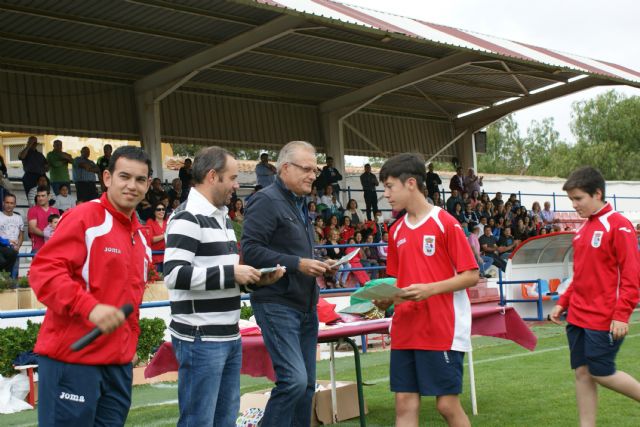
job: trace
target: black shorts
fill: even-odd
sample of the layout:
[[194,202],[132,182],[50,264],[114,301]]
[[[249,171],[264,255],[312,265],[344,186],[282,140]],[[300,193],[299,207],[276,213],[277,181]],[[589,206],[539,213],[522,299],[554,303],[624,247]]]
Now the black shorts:
[[391,350],[390,373],[390,387],[392,392],[418,393],[423,396],[459,395],[462,391],[463,365],[464,353],[456,351],[401,350]]
[[601,331],[582,328],[568,323],[566,328],[570,351],[570,356],[571,368],[575,369],[581,366],[587,366],[591,375],[598,376],[608,376],[616,373],[615,358],[624,339],[614,340],[612,334],[608,331]]

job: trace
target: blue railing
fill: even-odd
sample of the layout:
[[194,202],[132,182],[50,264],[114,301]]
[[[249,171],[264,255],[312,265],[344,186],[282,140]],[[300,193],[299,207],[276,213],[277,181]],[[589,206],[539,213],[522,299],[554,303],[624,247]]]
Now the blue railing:
[[[535,303],[537,310],[537,317],[533,318],[529,317],[523,317],[523,320],[536,320],[540,321],[544,320],[543,306],[542,279],[518,280],[511,280],[507,281],[502,279],[502,271],[499,271],[498,286],[499,284],[499,305],[505,306],[509,303]],[[525,283],[536,283],[537,291],[537,299],[527,299],[523,298],[517,299],[508,299],[506,298],[503,286],[506,285],[522,284]]]

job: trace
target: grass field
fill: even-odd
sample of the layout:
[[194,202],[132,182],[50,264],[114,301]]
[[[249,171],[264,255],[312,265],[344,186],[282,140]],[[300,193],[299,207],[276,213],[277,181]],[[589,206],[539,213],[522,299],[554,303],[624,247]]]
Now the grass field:
[[[473,337],[479,415],[470,418],[473,426],[577,426],[573,379],[573,374],[568,365],[568,351],[563,328],[546,324],[532,327],[539,340],[535,352],[530,352],[509,341],[483,337]],[[362,355],[365,397],[369,410],[367,422],[370,427],[392,426],[394,421],[394,395],[389,391],[388,374],[389,351],[377,351]],[[178,416],[176,384],[164,383],[150,386],[135,387],[127,426],[171,426],[176,424]],[[640,426],[640,404],[600,387],[598,425],[615,427]],[[618,368],[640,379],[640,365],[637,360],[640,353],[640,313],[634,313],[631,330],[618,357]],[[0,415],[0,426],[36,426],[36,410],[17,414]],[[421,425],[445,425],[435,410],[434,398],[422,398]],[[352,358],[347,357],[336,360],[337,379],[355,381]],[[266,380],[242,376],[242,393],[270,387],[271,383]],[[471,414],[467,371],[465,371],[465,389],[461,399],[467,413]],[[318,379],[329,379],[328,362],[318,362]],[[337,424],[341,426],[359,426],[358,419]]]

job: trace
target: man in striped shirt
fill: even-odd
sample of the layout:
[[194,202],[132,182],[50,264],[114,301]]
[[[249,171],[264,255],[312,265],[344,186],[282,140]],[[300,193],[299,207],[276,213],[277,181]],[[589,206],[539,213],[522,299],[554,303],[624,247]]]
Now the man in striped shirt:
[[193,163],[193,178],[196,184],[191,190],[186,201],[175,210],[168,223],[164,263],[165,281],[170,293],[172,319],[169,328],[176,357],[179,363],[179,382],[178,387],[180,418],[177,426],[199,426],[203,425],[234,426],[239,409],[240,389],[241,343],[238,323],[240,314],[240,293],[248,285],[263,285],[272,283],[282,277],[284,270],[280,268],[275,272],[263,275],[255,268],[240,264],[236,239],[226,208],[232,194],[238,187],[238,164],[230,153],[219,147],[206,147],[197,154]]

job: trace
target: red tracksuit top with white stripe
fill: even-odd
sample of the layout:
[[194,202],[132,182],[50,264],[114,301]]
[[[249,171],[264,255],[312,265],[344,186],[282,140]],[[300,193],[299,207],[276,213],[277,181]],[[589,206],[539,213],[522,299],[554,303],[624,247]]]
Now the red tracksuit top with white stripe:
[[588,329],[609,331],[612,320],[628,323],[631,314],[639,301],[640,267],[640,259],[636,234],[631,222],[621,214],[613,210],[609,203],[588,218],[573,238],[574,258],[574,273],[571,284],[559,300],[558,304],[568,309],[567,321],[574,325]]
[[[151,260],[151,252],[141,231],[142,227],[134,213],[131,219],[116,210],[104,194],[100,199],[84,203],[64,213],[52,238],[39,250],[32,263],[29,274],[29,281],[39,301],[48,307],[35,347],[35,352],[59,361],[86,365],[127,364],[133,360],[140,330],[138,320],[147,274],[147,267]],[[101,336],[81,351],[71,352],[70,345],[95,327],[88,319],[89,314],[98,303],[120,307],[128,303],[133,305],[134,311],[120,327],[110,334]]]

